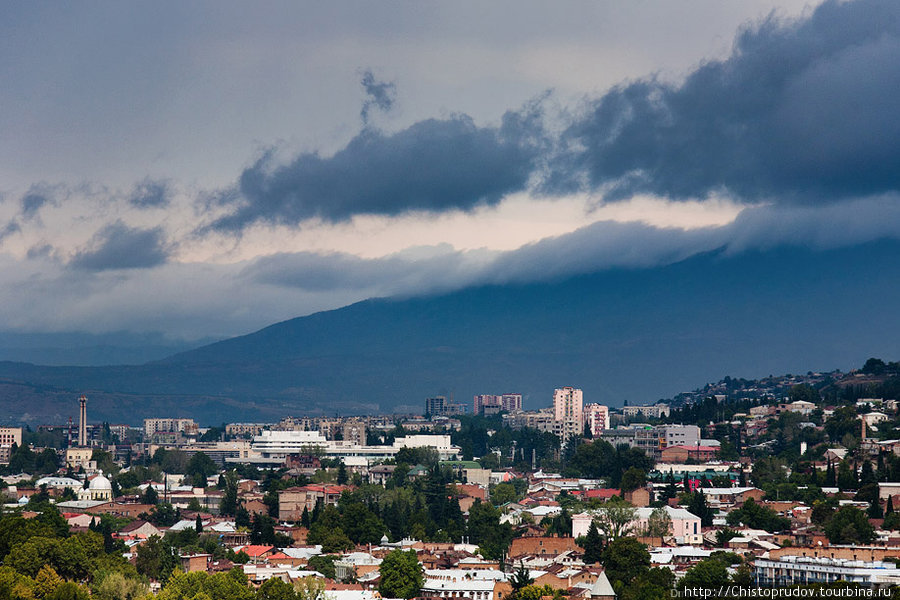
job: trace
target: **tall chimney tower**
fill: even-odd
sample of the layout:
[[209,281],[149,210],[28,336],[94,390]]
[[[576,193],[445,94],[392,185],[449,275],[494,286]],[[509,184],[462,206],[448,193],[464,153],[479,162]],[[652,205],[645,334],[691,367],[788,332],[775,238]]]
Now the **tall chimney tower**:
[[80,409],[78,443],[79,447],[83,447],[87,445],[87,433],[86,410],[87,399],[85,395],[81,395],[79,399]]

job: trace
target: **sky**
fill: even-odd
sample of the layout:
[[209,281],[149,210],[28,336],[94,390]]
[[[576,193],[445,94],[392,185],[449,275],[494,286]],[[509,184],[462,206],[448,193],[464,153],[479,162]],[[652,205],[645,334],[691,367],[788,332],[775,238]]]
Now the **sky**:
[[881,0],[813,3],[800,1],[645,0],[480,3],[96,2],[71,5],[3,2],[0,11],[0,332],[154,332],[185,340],[241,335],[273,323],[373,297],[438,293],[475,285],[538,281],[612,268],[652,268],[715,249],[738,252],[787,244],[826,249],[900,236],[900,2]]

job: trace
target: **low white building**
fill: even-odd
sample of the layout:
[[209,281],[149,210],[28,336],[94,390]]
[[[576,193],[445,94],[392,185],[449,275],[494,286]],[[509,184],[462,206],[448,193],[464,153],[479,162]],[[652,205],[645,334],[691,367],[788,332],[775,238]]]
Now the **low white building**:
[[345,440],[328,440],[319,431],[267,430],[253,438],[249,455],[245,458],[226,458],[229,463],[246,463],[262,465],[281,465],[290,454],[320,454],[330,458],[345,460],[352,458],[351,462],[359,469],[363,460],[370,464],[394,458],[402,448],[433,448],[438,454],[440,460],[450,460],[458,457],[462,449],[452,444],[450,435],[412,435],[396,438],[391,446],[378,446],[362,445]]
[[820,583],[831,583],[839,580],[859,584],[865,587],[885,587],[900,584],[900,569],[893,563],[878,561],[868,561],[837,559],[821,557],[783,556],[777,559],[757,558],[754,563],[753,571],[756,584],[762,586],[784,586]]

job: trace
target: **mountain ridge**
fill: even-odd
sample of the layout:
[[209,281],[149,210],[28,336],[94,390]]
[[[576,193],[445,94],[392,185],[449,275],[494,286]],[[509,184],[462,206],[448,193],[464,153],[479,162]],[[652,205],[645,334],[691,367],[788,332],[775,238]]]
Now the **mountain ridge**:
[[900,241],[885,240],[855,247],[818,251],[790,246],[744,253],[710,252],[669,265],[647,269],[615,269],[554,282],[482,286],[439,295],[364,300],[344,307],[277,323],[257,331],[140,365],[101,367],[50,367],[0,362],[0,378],[111,397],[123,395],[158,399],[149,405],[131,404],[128,411],[93,403],[94,413],[115,421],[138,419],[204,398],[194,416],[203,422],[229,414],[236,420],[255,420],[253,415],[420,411],[425,397],[442,394],[467,402],[473,393],[523,392],[527,409],[548,406],[553,388],[571,384],[584,389],[586,401],[611,404],[651,402],[729,373],[741,376],[838,368],[861,363],[870,356],[898,356],[900,316],[892,307],[900,305]]

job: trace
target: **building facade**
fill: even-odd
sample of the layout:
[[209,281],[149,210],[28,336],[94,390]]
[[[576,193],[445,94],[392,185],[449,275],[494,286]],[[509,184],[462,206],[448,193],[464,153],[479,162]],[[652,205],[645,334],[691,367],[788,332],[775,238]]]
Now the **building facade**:
[[564,443],[574,437],[580,437],[583,433],[583,397],[582,390],[570,387],[555,389],[553,403],[555,420],[561,423],[562,434],[561,439]]
[[584,406],[583,410],[585,423],[593,438],[600,437],[602,431],[610,427],[609,410],[608,406],[592,403]]

